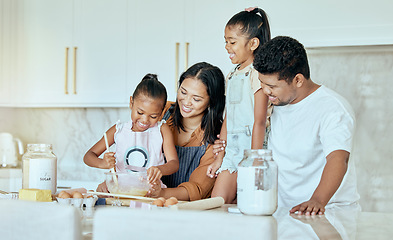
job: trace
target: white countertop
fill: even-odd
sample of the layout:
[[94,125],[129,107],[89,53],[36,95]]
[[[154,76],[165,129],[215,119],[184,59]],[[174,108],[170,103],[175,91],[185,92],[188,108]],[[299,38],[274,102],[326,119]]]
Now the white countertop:
[[[251,216],[238,213],[228,213],[228,207],[236,207],[236,205],[225,205],[219,208],[204,211],[174,210],[164,208],[142,209],[135,209],[128,207],[119,207],[104,205],[84,209],[67,206],[54,202],[49,203],[31,202],[16,200],[0,200],[0,205],[2,213],[7,221],[0,224],[0,232],[5,236],[16,236],[11,239],[28,239],[23,237],[36,235],[42,237],[43,232],[48,231],[52,234],[71,232],[71,228],[76,236],[82,234],[84,240],[119,239],[167,239],[174,240],[178,239],[197,240],[209,238],[214,239],[262,239],[267,240],[306,239],[327,239],[332,240],[341,239],[374,239],[379,240],[392,239],[393,231],[392,225],[393,219],[393,213],[360,212],[357,207],[338,207],[326,209],[326,215],[309,216],[289,214],[289,208],[280,208],[271,216]],[[35,223],[39,220],[41,225]],[[78,237],[68,239],[81,239]],[[66,223],[69,228],[65,228]]]
[[[179,211],[169,214],[169,212],[163,216],[167,218],[168,226],[163,221],[161,228],[173,228],[173,220],[178,219],[180,215],[184,215],[187,221],[178,222],[177,231],[186,231],[186,224],[195,225],[210,225],[212,229],[216,228],[221,224],[225,224],[228,219],[233,223],[233,226],[227,226],[233,233],[245,231],[253,236],[263,236],[264,240],[309,239],[327,239],[331,240],[340,239],[391,239],[393,234],[393,228],[390,226],[393,221],[393,213],[362,212],[356,207],[339,207],[327,209],[325,215],[310,216],[289,214],[289,209],[284,208],[280,208],[271,216],[249,216],[241,214],[232,213],[228,213],[228,207],[236,207],[236,205],[231,205],[227,204],[217,209],[197,212],[193,211]],[[111,207],[115,210],[124,211],[128,211],[135,215],[143,216],[162,217],[163,211],[149,210],[130,211],[129,207],[113,207],[108,205],[96,207],[92,213],[91,209],[87,214],[91,216],[83,218],[84,240],[92,239],[94,223],[93,219],[94,211]],[[141,230],[145,228],[142,218],[139,226],[133,226],[133,228]],[[206,236],[210,235],[211,229],[206,229],[202,227],[197,231],[206,231]],[[124,222],[124,226],[118,226],[120,229],[130,227],[130,222]],[[222,216],[223,222],[217,222],[216,216]],[[235,239],[235,234],[231,234],[232,238]],[[228,239],[224,232],[222,236]],[[189,215],[191,219],[186,216]]]

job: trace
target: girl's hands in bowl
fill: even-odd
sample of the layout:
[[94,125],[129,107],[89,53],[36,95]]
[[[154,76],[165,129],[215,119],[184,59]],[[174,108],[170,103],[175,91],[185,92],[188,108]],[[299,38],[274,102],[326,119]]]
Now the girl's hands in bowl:
[[146,195],[147,197],[151,197],[156,198],[160,197],[161,192],[162,188],[161,187],[161,182],[159,181],[158,181],[154,182],[154,183],[150,185],[150,188]]
[[[110,193],[109,192],[107,186],[105,181],[100,184],[98,186],[96,190],[96,192]],[[104,198],[108,196],[98,195],[99,198]]]
[[147,177],[150,184],[152,184],[158,181],[160,181],[161,177],[162,177],[162,173],[160,169],[158,167],[154,166],[153,166],[148,169],[147,170]]

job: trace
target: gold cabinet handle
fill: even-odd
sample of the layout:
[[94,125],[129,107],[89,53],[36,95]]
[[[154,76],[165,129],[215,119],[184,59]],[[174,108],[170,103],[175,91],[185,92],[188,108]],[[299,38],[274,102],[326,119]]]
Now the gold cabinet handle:
[[73,92],[74,94],[78,93],[76,91],[76,59],[77,47],[74,47],[74,52],[73,67],[74,71],[73,72]]
[[180,43],[178,42],[176,43],[175,54],[175,94],[177,91],[177,85],[179,74],[179,51]]
[[188,68],[188,62],[189,48],[189,44],[191,43],[187,42],[185,44],[185,63],[184,70],[185,72]]
[[65,94],[68,94],[68,55],[69,47],[66,47],[65,50],[65,91],[64,89]]

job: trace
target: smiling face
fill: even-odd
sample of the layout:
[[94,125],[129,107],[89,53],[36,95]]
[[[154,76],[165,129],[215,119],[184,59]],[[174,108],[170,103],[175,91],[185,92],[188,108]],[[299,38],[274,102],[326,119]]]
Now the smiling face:
[[159,98],[152,98],[147,96],[143,94],[139,94],[134,100],[131,96],[130,100],[131,118],[133,123],[132,130],[136,132],[142,132],[155,125],[158,121],[163,109],[163,100]]
[[257,48],[259,44],[259,40],[256,38],[250,39],[242,33],[240,29],[240,25],[229,25],[231,26],[226,26],[225,31],[225,48],[229,54],[230,61],[234,64],[240,64],[245,67],[252,63],[254,58],[253,51]]
[[208,95],[206,87],[203,82],[198,79],[194,78],[186,78],[181,84],[178,90],[177,96],[177,100],[179,107],[180,112],[183,118],[201,117],[202,118],[205,111],[209,105],[210,101],[209,95]]
[[259,73],[259,79],[262,84],[263,91],[268,97],[272,104],[276,106],[283,106],[289,104],[293,104],[298,102],[297,97],[297,91],[296,82],[292,81],[289,85],[285,80],[279,80],[278,74],[263,74]]

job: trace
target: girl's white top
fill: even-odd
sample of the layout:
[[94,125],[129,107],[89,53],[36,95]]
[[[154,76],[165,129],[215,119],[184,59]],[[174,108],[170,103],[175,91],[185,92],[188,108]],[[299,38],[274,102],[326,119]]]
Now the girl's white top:
[[116,124],[116,131],[114,137],[116,147],[116,151],[115,155],[116,159],[116,171],[126,171],[132,169],[148,168],[154,166],[162,165],[165,164],[162,146],[163,144],[163,138],[160,130],[161,126],[166,121],[160,121],[154,126],[143,132],[134,132],[132,129],[132,121],[122,123],[118,121]]

